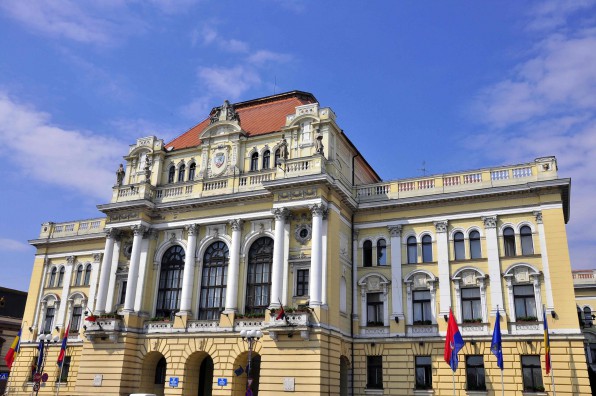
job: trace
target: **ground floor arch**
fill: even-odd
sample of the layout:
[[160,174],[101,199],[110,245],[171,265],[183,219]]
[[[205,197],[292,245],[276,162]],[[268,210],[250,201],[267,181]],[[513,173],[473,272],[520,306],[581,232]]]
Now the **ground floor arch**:
[[253,351],[251,355],[251,363],[249,366],[249,352],[242,352],[236,359],[234,363],[234,370],[235,372],[232,383],[232,396],[245,396],[248,384],[251,381],[250,389],[251,388],[253,396],[258,396],[260,378],[261,356],[257,353]]
[[153,393],[159,396],[163,396],[166,378],[167,362],[164,356],[159,352],[148,352],[143,359],[139,389],[139,393]]
[[186,361],[184,371],[183,396],[211,396],[214,380],[213,376],[214,366],[213,360],[211,356],[205,352],[194,352]]

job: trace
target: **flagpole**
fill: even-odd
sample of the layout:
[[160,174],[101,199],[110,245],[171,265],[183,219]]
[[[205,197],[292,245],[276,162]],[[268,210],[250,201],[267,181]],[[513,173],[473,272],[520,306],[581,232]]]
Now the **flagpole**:
[[551,363],[551,380],[552,384],[553,396],[556,396],[556,389],[554,379],[554,370],[552,368],[552,361]]
[[544,322],[543,326],[545,329],[545,340],[548,339],[549,341],[549,348],[548,352],[550,364],[551,382],[553,394],[553,396],[556,396],[556,389],[554,379],[554,371],[552,361],[552,356],[550,353],[550,340],[547,321],[546,310],[544,303],[542,307],[543,309],[543,316],[545,323]]
[[504,390],[504,385],[503,374],[503,370],[499,370],[501,371],[501,382],[502,396],[504,396],[505,395]]
[[454,396],[456,395],[455,380],[455,375],[453,369],[452,372],[452,376],[453,390],[453,394]]
[[61,382],[63,370],[64,362],[64,360],[63,360],[61,365],[58,379],[57,384],[56,392],[56,396],[58,396],[60,389]]

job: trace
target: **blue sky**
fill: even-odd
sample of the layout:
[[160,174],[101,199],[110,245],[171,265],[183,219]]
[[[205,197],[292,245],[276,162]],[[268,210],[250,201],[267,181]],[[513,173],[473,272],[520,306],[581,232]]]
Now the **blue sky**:
[[109,202],[115,171],[128,147],[138,137],[155,135],[168,141],[206,117],[210,108],[226,100],[240,101],[296,89],[312,92],[322,104],[336,111],[339,124],[384,179],[420,176],[423,165],[429,174],[532,161],[537,156],[557,155],[561,177],[573,177],[571,219],[568,228],[573,268],[594,268],[596,222],[594,207],[596,158],[596,5],[594,1],[346,1],[336,2],[265,0],[241,1],[160,0],[42,1],[3,0],[0,4],[0,175],[2,182],[0,226],[0,285],[27,290],[35,250],[25,242],[38,236],[40,223],[98,217],[97,204]]

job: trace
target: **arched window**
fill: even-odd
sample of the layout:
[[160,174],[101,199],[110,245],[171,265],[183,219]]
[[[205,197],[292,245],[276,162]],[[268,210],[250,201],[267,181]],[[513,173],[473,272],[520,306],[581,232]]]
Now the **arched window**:
[[432,246],[432,239],[430,235],[424,235],[422,238],[422,262],[424,263],[428,263],[433,261]]
[[247,293],[246,298],[245,313],[249,314],[264,313],[270,302],[271,276],[273,253],[273,240],[268,237],[263,237],[256,240],[251,246],[248,257]]
[[522,255],[530,255],[534,254],[532,235],[531,227],[527,226],[522,226],[520,229],[520,235],[521,243]]
[[417,244],[416,237],[412,236],[409,236],[407,240],[407,261],[409,264],[413,264],[417,263]]
[[470,232],[469,237],[470,253],[470,257],[473,259],[481,258],[480,233],[475,230]]
[[85,286],[89,286],[90,284],[90,278],[92,270],[92,266],[91,264],[87,264],[85,271],[84,278],[83,282]]
[[280,164],[281,162],[281,151],[282,150],[278,149],[275,151],[274,160],[274,165],[276,166]]
[[387,264],[386,249],[386,243],[385,239],[379,239],[377,242],[377,265],[379,266],[383,266]]
[[212,394],[213,377],[214,365],[212,358],[210,356],[206,356],[201,363],[199,373],[199,395],[211,396]]
[[257,171],[258,169],[258,164],[259,156],[256,152],[252,154],[251,159],[250,167],[250,171]]
[[175,178],[175,172],[176,170],[174,165],[171,165],[169,169],[168,176],[168,183],[173,183]]
[[510,227],[508,227],[503,230],[503,237],[505,256],[511,257],[516,255],[515,241],[515,237],[514,230]]
[[455,260],[463,260],[465,259],[465,255],[464,234],[461,232],[456,232],[453,237],[454,251],[454,256]]
[[80,264],[77,268],[75,279],[74,286],[78,286],[81,285],[82,278],[83,274],[83,266],[81,265]]
[[219,319],[219,314],[225,306],[225,299],[227,280],[227,271],[229,259],[229,250],[226,244],[220,240],[210,245],[206,250],[203,259],[203,264],[200,299],[199,319],[204,320],[208,320]]
[[54,267],[51,272],[50,277],[48,284],[48,287],[55,287],[56,285],[55,286],[57,272],[57,268],[55,267]]
[[269,169],[270,167],[270,151],[268,150],[266,150],[263,154],[262,169]]
[[196,163],[192,163],[189,167],[189,172],[188,179],[189,181],[193,181],[195,177],[196,167]]
[[186,168],[184,164],[182,164],[179,168],[178,178],[178,182],[183,182],[185,178],[185,170]]
[[167,363],[165,357],[162,357],[157,363],[155,371],[154,384],[158,385],[162,385],[165,384],[166,377]]
[[366,267],[371,267],[372,265],[372,243],[370,240],[366,240],[363,244],[363,250],[362,248],[363,254],[363,266]]
[[584,320],[584,325],[590,327],[591,327],[593,322],[592,315],[592,311],[590,307],[588,306],[587,306],[583,308]]
[[61,267],[59,271],[57,285],[57,287],[61,287],[63,284],[64,276],[65,272],[65,268],[63,267]]
[[157,296],[156,317],[172,318],[179,308],[181,294],[185,255],[184,249],[180,246],[176,245],[169,248],[162,257],[158,290]]

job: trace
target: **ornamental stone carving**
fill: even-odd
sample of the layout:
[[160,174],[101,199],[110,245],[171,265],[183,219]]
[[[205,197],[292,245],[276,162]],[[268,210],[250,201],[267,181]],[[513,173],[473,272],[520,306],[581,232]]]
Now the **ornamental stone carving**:
[[239,231],[242,229],[243,221],[244,220],[239,219],[229,220],[229,224],[233,232],[234,231]]
[[74,264],[76,257],[73,255],[69,256],[68,255],[66,259],[68,264],[70,265]]
[[210,124],[220,121],[236,121],[240,124],[240,118],[239,114],[235,110],[235,106],[227,100],[225,100],[223,105],[219,107],[213,109],[210,115]]
[[312,227],[308,224],[298,224],[295,229],[295,239],[300,243],[303,245],[307,243],[312,237]]
[[93,259],[95,263],[99,263],[101,261],[103,254],[101,253],[94,253],[93,255]]
[[199,231],[199,225],[197,224],[190,224],[192,225],[188,225],[184,228],[187,230],[189,236],[193,236],[198,235]]
[[401,237],[402,225],[391,225],[393,226],[388,226],[388,229],[391,237]]
[[327,210],[326,206],[322,204],[314,204],[309,207],[313,216],[322,216],[320,217],[326,216]]
[[439,233],[443,233],[447,232],[448,221],[435,221],[434,224],[435,227],[437,232]]
[[484,223],[484,225],[485,229],[496,228],[497,224],[497,217],[495,216],[483,216],[481,218]]
[[542,213],[541,211],[534,211],[533,213],[535,217],[537,223],[539,224],[543,224]]
[[134,225],[136,226],[132,226],[131,228],[135,236],[143,236],[146,231],[147,231],[147,227],[140,225]]
[[106,238],[111,239],[115,239],[120,235],[120,231],[118,229],[114,228],[108,228],[110,229],[106,229],[105,232]]
[[274,216],[276,220],[286,220],[290,214],[290,211],[286,208],[274,208],[273,210],[272,208],[272,213]]

